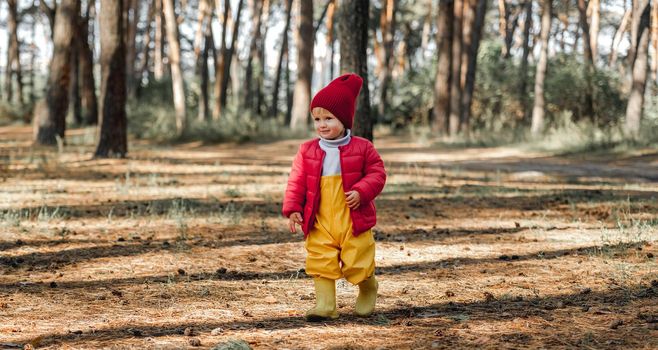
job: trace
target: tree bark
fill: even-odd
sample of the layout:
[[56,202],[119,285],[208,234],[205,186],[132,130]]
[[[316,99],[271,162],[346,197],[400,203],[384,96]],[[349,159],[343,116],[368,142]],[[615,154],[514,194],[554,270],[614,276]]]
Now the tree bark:
[[296,44],[298,56],[297,59],[297,79],[295,83],[293,96],[291,122],[290,127],[297,130],[304,130],[308,128],[309,114],[309,108],[311,100],[311,85],[313,72],[312,67],[314,39],[313,16],[313,0],[299,1],[299,22],[295,37],[297,40]]
[[449,132],[451,136],[456,135],[459,131],[461,117],[462,97],[461,66],[461,60],[463,39],[462,28],[464,0],[454,0],[454,15],[452,24],[453,26],[452,55],[451,76],[452,76],[450,88],[450,104],[449,127]]
[[72,112],[73,118],[76,125],[83,125],[82,108],[81,104],[80,83],[80,51],[81,53],[80,43],[82,40],[81,31],[79,25],[81,14],[81,4],[79,0],[76,4],[75,21],[76,30],[72,33],[73,39],[71,46],[71,77],[69,91],[70,108]]
[[201,56],[200,73],[199,71],[200,79],[200,95],[198,119],[200,121],[210,120],[209,97],[208,86],[209,88],[209,71],[208,62],[209,52],[214,49],[213,45],[214,45],[211,26],[212,12],[208,18],[208,23],[205,29],[205,39]]
[[290,24],[291,16],[292,4],[293,0],[286,0],[286,17],[284,29],[282,35],[281,46],[279,54],[273,90],[272,98],[272,102],[269,113],[271,117],[276,118],[278,111],[278,103],[279,89],[283,59],[288,47],[288,33]]
[[585,60],[587,65],[593,65],[593,55],[591,45],[589,26],[587,19],[586,8],[587,10],[587,3],[583,0],[577,0],[577,4],[579,12],[580,26],[583,31],[583,42],[584,54]]
[[58,136],[63,142],[65,131],[65,122],[68,105],[68,89],[71,77],[70,55],[73,36],[71,34],[75,28],[76,15],[75,10],[77,0],[62,0],[56,11],[53,41],[53,55],[50,64],[46,96],[47,113],[41,113],[34,119],[36,132],[35,139],[36,143],[43,145],[56,145]]
[[47,16],[51,32],[51,37],[54,37],[54,30],[55,20],[56,14],[57,4],[55,1],[52,8],[47,5],[44,0],[39,0],[39,4],[40,8],[45,15]]
[[589,30],[590,40],[590,49],[591,51],[593,64],[595,65],[598,59],[598,39],[600,27],[600,0],[590,0],[591,14],[591,22]]
[[485,19],[487,0],[470,0],[470,6],[474,6],[474,18],[471,27],[473,28],[470,33],[470,44],[467,48],[468,52],[463,99],[462,126],[462,130],[468,135],[470,128],[470,121],[472,100],[475,83],[477,63],[477,57],[483,28]]
[[219,120],[221,116],[223,106],[221,102],[222,98],[222,83],[224,79],[227,52],[228,50],[226,42],[226,36],[228,25],[230,9],[230,1],[224,1],[224,10],[221,14],[221,4],[220,0],[215,0],[215,6],[218,18],[222,18],[222,29],[220,43],[221,48],[218,56],[218,60],[215,61],[214,103],[213,116],[213,120]]
[[95,0],[89,0],[86,15],[79,18],[79,31],[81,34],[81,39],[79,43],[79,60],[80,64],[79,68],[81,84],[81,99],[82,119],[84,124],[89,125],[95,125],[98,121],[98,110],[93,65],[93,53],[90,46],[89,39],[89,22],[91,14],[91,10],[95,5]]
[[[326,85],[333,78],[334,74],[334,68],[335,46],[335,22],[336,4],[336,0],[332,0],[329,5],[327,13],[327,28],[326,45],[329,49],[328,60],[329,70],[328,81],[325,81],[323,76],[322,86]],[[326,56],[324,60],[327,60]]]
[[[510,11],[509,7],[506,3],[506,0],[498,0],[499,22],[499,34],[505,44],[506,41],[507,34],[508,28],[508,23],[510,15]],[[507,57],[508,53],[507,47],[508,46],[504,45],[502,49],[502,53],[503,57]]]
[[193,46],[195,60],[199,62],[199,57],[202,53],[202,46],[204,45],[206,34],[205,28],[207,23],[209,24],[211,23],[210,18],[207,14],[212,14],[212,10],[209,3],[209,0],[199,0],[197,18],[197,27],[195,31]]
[[562,12],[558,11],[557,16],[562,24],[560,32],[560,47],[562,52],[566,52],[566,35],[569,29],[569,25],[570,23],[569,19],[570,3],[571,0],[561,0],[564,7],[564,11]]
[[98,139],[98,145],[94,156],[103,158],[110,157],[124,157],[127,153],[127,125],[125,108],[127,95],[126,90],[126,60],[124,34],[122,15],[126,0],[101,0],[100,22],[101,42],[101,53],[100,57],[101,69],[101,104],[100,125]]
[[423,29],[421,37],[421,47],[423,55],[424,55],[428,47],[430,39],[430,35],[432,27],[432,21],[433,7],[432,9],[433,0],[427,0],[427,13],[425,17],[423,25]]
[[260,62],[262,46],[262,33],[261,26],[263,15],[264,5],[265,5],[263,0],[250,0],[249,5],[252,15],[252,33],[248,59],[245,74],[245,93],[244,106],[252,111],[256,110],[256,106],[254,104],[256,92],[254,92],[254,86],[253,82],[254,78],[254,65],[257,70],[256,76],[261,73],[257,71],[261,68]]
[[628,26],[628,24],[632,15],[632,10],[626,10],[622,18],[621,23],[616,32],[614,36],[613,41],[611,47],[609,59],[609,67],[613,67],[616,63],[617,59],[617,53],[618,47]]
[[164,56],[163,54],[164,50],[164,39],[163,32],[164,34],[163,11],[163,0],[154,0],[155,31],[154,36],[154,77],[156,81],[160,81],[164,76],[164,64],[163,60]]
[[129,97],[135,97],[136,87],[135,89],[136,79],[135,72],[136,54],[137,56],[136,43],[137,27],[140,17],[140,2],[137,0],[129,0],[129,7],[125,9],[128,22],[126,37],[127,68],[126,72],[127,86],[127,92]]
[[643,110],[644,97],[647,79],[648,59],[648,52],[650,17],[650,11],[651,7],[650,0],[639,0],[634,15],[638,17],[637,21],[633,21],[637,24],[636,32],[638,36],[634,41],[638,44],[635,50],[635,58],[632,68],[632,76],[633,82],[626,112],[626,119],[625,130],[627,135],[632,138],[637,138],[639,135]]
[[174,8],[174,0],[163,0],[163,9],[165,17],[167,38],[169,50],[168,51],[168,56],[171,72],[173,95],[176,118],[176,127],[177,135],[182,136],[187,126],[185,100],[184,81],[181,66],[181,54],[179,41],[178,24]]
[[432,126],[434,131],[443,134],[448,134],[448,120],[450,113],[450,96],[452,56],[451,52],[453,35],[452,30],[452,25],[454,13],[453,7],[454,3],[453,0],[439,0],[439,12],[437,18],[437,33],[438,59],[434,90],[433,121]]
[[541,35],[541,48],[539,61],[537,65],[535,84],[534,93],[535,91],[535,97],[532,116],[531,133],[535,136],[539,135],[544,129],[545,102],[544,91],[544,86],[548,63],[548,43],[551,24],[552,0],[542,0]]
[[293,100],[291,85],[290,57],[290,51],[288,46],[289,44],[289,40],[287,40],[285,50],[285,84],[286,106],[286,111],[285,116],[284,125],[290,125],[291,118],[292,114],[292,98]]
[[[149,6],[145,30],[143,34],[143,38],[142,57],[141,65],[136,75],[135,94],[138,99],[141,95],[142,87],[142,81],[144,77],[144,74],[149,72],[149,55],[150,51],[151,35],[152,23],[155,17],[155,3],[151,2]],[[150,74],[148,74],[148,78],[150,82]]]
[[[636,50],[638,46],[638,42],[639,36],[638,32],[640,27],[641,16],[639,15],[640,11],[640,7],[642,0],[631,0],[631,5],[632,13],[631,17],[630,38],[631,44],[628,50],[628,54],[626,58],[628,63],[628,65],[632,67],[635,61]],[[632,80],[632,72],[628,80],[629,84]]]
[[526,91],[527,87],[527,82],[528,60],[530,52],[530,30],[532,26],[532,0],[525,0],[524,6],[525,14],[524,26],[522,44],[522,55],[520,67],[520,83],[518,93],[519,99],[524,107],[524,120],[530,114],[526,112],[529,108],[527,102],[527,95]]
[[271,7],[271,0],[264,0],[263,11],[263,17],[262,21],[263,31],[260,46],[260,58],[259,62],[260,66],[259,74],[257,74],[256,79],[255,94],[257,98],[256,101],[256,110],[258,115],[263,115],[263,109],[266,108],[265,103],[265,99],[263,89],[265,83],[267,70],[265,52],[266,54],[265,41],[269,28],[269,22]]
[[[232,33],[231,44],[230,48],[226,51],[225,64],[224,71],[221,83],[221,88],[220,103],[223,109],[226,106],[227,98],[228,83],[230,78],[231,67],[231,63],[234,55],[237,51],[235,49],[239,28],[243,4],[243,0],[239,0],[238,5],[236,19],[234,20]],[[237,91],[233,91],[234,94],[237,94]]]
[[383,48],[380,52],[382,56],[378,61],[381,65],[378,70],[379,90],[379,97],[378,114],[381,119],[388,109],[388,91],[391,79],[391,73],[394,62],[393,56],[394,44],[394,36],[396,28],[395,13],[396,15],[397,0],[383,0],[384,6],[381,11],[380,20],[380,25],[382,37],[382,42],[381,47]]
[[518,8],[513,8],[511,3],[506,0],[499,0],[499,13],[500,11],[499,30],[503,39],[504,45],[502,49],[502,54],[505,59],[511,57],[511,49],[515,31],[518,25],[519,13]]
[[14,75],[16,79],[16,83],[17,101],[19,105],[23,105],[24,101],[23,94],[23,89],[22,74],[20,62],[20,50],[17,32],[19,19],[17,9],[17,0],[7,0],[8,7],[7,26],[8,41],[7,50],[7,61],[5,79],[5,95],[8,102],[12,102],[13,98],[13,89],[12,82]]
[[651,22],[651,40],[653,48],[653,58],[651,62],[651,73],[654,83],[654,93],[658,95],[658,3],[654,0],[654,3],[652,7]]
[[580,16],[580,26],[583,32],[583,43],[586,72],[585,79],[587,83],[587,90],[585,93],[585,104],[583,114],[591,119],[595,118],[593,99],[593,88],[591,81],[593,75],[595,71],[594,62],[594,58],[591,46],[590,47],[591,41],[589,27],[586,11],[588,6],[585,0],[577,0],[577,5]]
[[373,126],[374,122],[371,116],[368,83],[367,53],[368,41],[369,5],[369,0],[358,0],[354,1],[346,0],[341,0],[339,8],[340,13],[339,17],[340,63],[340,68],[342,72],[353,72],[362,77],[363,81],[362,89],[358,98],[357,108],[354,119],[353,132],[354,135],[364,137],[372,141],[373,139]]

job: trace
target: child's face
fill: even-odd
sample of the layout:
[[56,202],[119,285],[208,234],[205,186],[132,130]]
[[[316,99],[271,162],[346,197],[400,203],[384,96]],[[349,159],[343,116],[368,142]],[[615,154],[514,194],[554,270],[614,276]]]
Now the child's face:
[[314,122],[314,126],[319,136],[325,139],[336,139],[345,136],[345,129],[341,121],[336,118],[332,113],[325,109],[316,107],[312,111],[313,118]]

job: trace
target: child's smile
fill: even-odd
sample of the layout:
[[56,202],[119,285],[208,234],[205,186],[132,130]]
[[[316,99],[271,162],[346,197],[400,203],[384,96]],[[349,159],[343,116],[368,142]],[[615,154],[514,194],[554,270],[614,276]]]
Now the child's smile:
[[345,128],[341,122],[332,113],[325,109],[321,108],[314,108],[312,112],[313,116],[314,124],[316,131],[320,137],[331,140],[339,138],[345,136]]

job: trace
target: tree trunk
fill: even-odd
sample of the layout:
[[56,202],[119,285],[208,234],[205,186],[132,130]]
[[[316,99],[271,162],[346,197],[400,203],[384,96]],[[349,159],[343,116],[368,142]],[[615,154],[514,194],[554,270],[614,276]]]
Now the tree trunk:
[[423,55],[424,55],[428,47],[430,39],[430,35],[432,27],[432,21],[433,7],[432,9],[433,0],[427,0],[427,13],[424,20],[423,29],[421,39],[421,47]]
[[53,55],[50,63],[49,74],[46,96],[47,108],[47,113],[40,113],[35,120],[36,135],[35,140],[38,144],[47,145],[56,145],[58,136],[63,142],[65,131],[65,121],[68,108],[68,89],[71,77],[71,68],[70,64],[71,46],[73,38],[71,34],[75,28],[76,13],[75,12],[77,0],[62,0],[56,11],[53,41]]
[[[335,40],[335,22],[336,4],[336,0],[332,0],[329,5],[327,16],[327,28],[326,45],[329,49],[328,59],[329,71],[329,76],[327,77],[323,77],[322,86],[326,85],[330,81],[331,81],[334,75]],[[327,82],[323,79],[328,77]]]
[[163,56],[164,48],[164,39],[163,32],[164,34],[163,11],[163,0],[154,0],[155,33],[154,34],[154,77],[156,81],[160,81],[164,76],[164,65],[163,61],[164,55]]
[[265,40],[267,37],[269,26],[269,20],[271,8],[271,0],[264,0],[263,9],[263,17],[261,21],[263,30],[259,44],[259,51],[258,70],[255,79],[256,83],[254,88],[253,88],[256,99],[255,108],[257,115],[262,115],[265,107],[265,99],[263,89],[266,77],[265,77],[267,70],[265,56],[266,49],[265,48]]
[[[640,7],[642,0],[631,0],[631,7],[632,11],[630,33],[631,44],[628,50],[628,54],[626,58],[628,63],[628,66],[632,67],[635,61],[636,50],[638,46],[639,31],[641,16],[639,15]],[[628,84],[632,84],[632,71],[627,80]]]
[[[249,5],[252,15],[252,34],[247,65],[245,73],[245,93],[244,106],[248,109],[253,111],[256,110],[254,103],[256,94],[253,90],[254,70],[254,65],[259,70],[261,66],[260,61],[262,46],[262,35],[261,26],[263,15],[264,5],[265,5],[263,0],[250,0]],[[259,114],[257,110],[255,114]],[[261,73],[258,71],[257,75]]]
[[453,0],[439,0],[439,12],[437,18],[437,33],[438,59],[434,90],[433,121],[432,126],[434,131],[443,134],[448,134],[448,120],[450,113],[450,104],[451,66],[452,56],[451,52],[453,35],[452,30],[452,24],[454,15],[453,4]]
[[586,67],[585,80],[587,83],[587,90],[585,93],[585,104],[583,114],[591,119],[595,118],[593,102],[593,87],[591,83],[591,80],[594,73],[594,60],[591,45],[590,34],[586,11],[587,7],[585,0],[577,0],[577,5],[580,16],[580,26],[583,32],[583,43],[585,63]]
[[297,40],[296,45],[298,54],[297,63],[297,79],[295,83],[293,97],[291,121],[290,128],[298,130],[305,130],[308,128],[309,112],[309,108],[311,100],[311,85],[313,72],[312,67],[314,39],[313,20],[313,0],[306,0],[304,1],[299,1],[299,22],[295,37]]
[[461,71],[461,65],[462,43],[463,39],[462,34],[462,27],[464,0],[455,0],[454,3],[453,31],[452,50],[451,83],[450,88],[450,105],[449,128],[450,135],[453,136],[458,133],[461,116],[462,98]]
[[51,32],[51,37],[54,37],[54,29],[56,12],[57,4],[55,1],[54,5],[52,8],[48,6],[44,0],[39,0],[39,4],[40,8],[45,15],[47,16],[49,25]]
[[472,99],[475,83],[477,63],[477,57],[480,41],[485,20],[487,0],[470,0],[472,4],[471,6],[475,6],[474,13],[474,23],[471,27],[475,28],[471,31],[470,45],[466,48],[469,50],[467,58],[468,58],[467,72],[465,80],[464,92],[463,97],[462,130],[468,135],[470,128],[470,122]]
[[208,0],[199,0],[198,6],[197,21],[197,27],[195,33],[193,45],[195,60],[199,62],[199,58],[202,53],[202,46],[204,46],[205,38],[207,33],[205,32],[206,25],[211,23],[209,15],[213,13]]
[[[73,34],[74,39],[71,46],[71,75],[69,91],[69,96],[71,110],[73,115],[73,119],[76,125],[82,125],[83,121],[80,92],[80,43],[81,39],[79,31]],[[79,16],[79,12],[76,12],[76,17]]]
[[353,135],[364,137],[372,141],[373,139],[373,126],[374,122],[371,117],[368,83],[367,55],[368,39],[369,7],[369,0],[360,0],[356,1],[342,0],[339,7],[340,12],[339,17],[340,57],[341,57],[340,68],[342,72],[353,72],[362,77],[363,81],[362,89],[358,98],[353,128]]
[[394,62],[393,56],[394,44],[394,36],[396,28],[395,14],[397,5],[395,0],[386,0],[382,3],[386,6],[382,7],[380,18],[380,25],[382,37],[382,49],[380,52],[382,56],[378,61],[381,65],[378,70],[379,90],[379,94],[378,116],[382,119],[388,109],[388,91],[391,79],[391,73]]
[[210,120],[209,97],[209,73],[208,60],[210,51],[214,49],[214,42],[211,25],[212,21],[212,11],[208,16],[208,22],[205,28],[205,38],[202,51],[200,69],[199,73],[200,77],[200,95],[198,119],[199,121]]
[[[137,70],[135,89],[135,95],[138,99],[140,97],[142,89],[142,81],[144,77],[144,74],[149,72],[149,58],[151,38],[151,25],[154,20],[155,14],[155,5],[152,1],[149,6],[145,30],[144,30],[142,42],[143,42],[142,53],[142,58],[141,65],[138,71]],[[150,82],[150,74],[148,74],[148,78]]]
[[220,12],[222,7],[221,6],[220,0],[216,0],[215,5],[218,18],[222,18],[222,31],[220,43],[221,47],[218,59],[215,63],[214,103],[213,116],[213,120],[219,120],[221,116],[223,106],[221,102],[222,98],[222,83],[224,79],[227,52],[228,50],[226,43],[226,36],[228,25],[230,9],[230,1],[224,1],[224,9],[223,13]]
[[[223,109],[226,106],[227,98],[228,83],[230,78],[231,66],[234,54],[237,54],[236,48],[237,38],[239,31],[240,20],[242,11],[243,4],[243,0],[239,0],[238,5],[236,19],[234,20],[232,33],[231,44],[230,48],[227,50],[225,59],[226,65],[225,63],[223,78],[221,84],[221,88],[220,103]],[[232,93],[237,94],[237,90]]]
[[136,52],[136,42],[137,28],[140,17],[140,2],[137,0],[129,0],[129,8],[125,9],[128,22],[126,39],[127,67],[126,73],[127,85],[127,92],[129,97],[135,97],[136,88],[135,87],[136,79],[135,74]]
[[511,48],[515,31],[518,25],[519,12],[518,9],[512,7],[511,3],[506,0],[499,0],[499,13],[500,11],[499,30],[503,39],[504,45],[502,49],[502,54],[505,59],[511,57]]
[[285,54],[287,50],[288,34],[290,24],[292,5],[292,0],[286,0],[286,19],[284,29],[282,35],[281,46],[279,54],[273,90],[272,98],[272,102],[270,110],[270,116],[276,118],[278,111],[278,102],[279,88],[281,76],[282,65]]
[[90,46],[89,39],[89,22],[91,14],[91,10],[95,5],[95,0],[89,0],[86,15],[79,18],[79,31],[81,34],[81,39],[79,43],[79,68],[81,84],[81,99],[82,119],[84,124],[89,125],[95,125],[98,121],[98,111],[93,65],[93,53]]
[[638,0],[638,4],[633,15],[638,17],[637,21],[633,21],[637,24],[636,32],[638,36],[634,41],[638,44],[635,50],[635,57],[632,74],[633,82],[626,112],[626,120],[625,131],[628,136],[634,138],[638,137],[640,129],[643,110],[644,97],[647,79],[648,57],[648,52],[650,16],[650,11],[651,7],[650,0]]
[[167,38],[169,50],[168,51],[168,56],[171,72],[173,95],[176,118],[176,125],[177,135],[181,136],[184,132],[187,126],[185,100],[184,81],[181,66],[181,52],[179,42],[178,24],[174,7],[174,0],[163,0],[163,9],[165,17]]
[[7,51],[8,55],[5,78],[5,88],[7,101],[12,103],[13,95],[12,77],[15,76],[16,82],[17,101],[19,105],[23,105],[24,101],[23,94],[23,89],[22,74],[20,62],[20,51],[17,33],[18,23],[17,0],[8,0],[8,7],[9,9],[7,19],[8,49]]
[[562,24],[562,27],[560,31],[560,46],[562,52],[566,52],[566,35],[569,29],[569,25],[570,23],[569,18],[570,4],[570,0],[561,0],[564,7],[564,12],[558,12],[558,16]]
[[[498,0],[499,20],[499,34],[505,44],[506,41],[507,34],[508,28],[508,23],[510,15],[510,9],[508,5],[505,0]],[[507,57],[508,53],[507,46],[505,45],[502,48],[502,53],[503,57]]]
[[127,137],[126,102],[127,95],[126,90],[126,60],[124,34],[122,15],[126,0],[101,0],[100,22],[101,44],[100,62],[101,66],[101,106],[99,136],[95,156],[104,158],[109,157],[125,157],[127,150]]
[[519,73],[521,77],[518,93],[519,99],[524,107],[524,119],[526,119],[529,113],[526,112],[529,110],[526,88],[527,90],[527,81],[528,61],[530,50],[530,30],[532,26],[532,0],[525,0],[524,6],[525,12],[524,28],[523,32],[522,47],[522,56]]
[[598,57],[598,38],[600,27],[600,0],[590,0],[590,6],[592,10],[591,17],[591,22],[589,30],[590,40],[590,49],[591,51],[593,64],[596,64]]
[[[29,66],[27,74],[27,77],[29,89],[28,100],[30,104],[34,104],[35,100],[35,86],[36,88],[35,81],[36,57],[37,55],[35,50],[30,50],[30,55]],[[32,38],[31,45],[35,45],[36,29],[36,21],[33,20],[31,24],[31,32]],[[25,123],[31,123],[31,114],[27,113],[24,117]]]
[[75,21],[75,31],[72,33],[73,39],[71,46],[71,75],[69,93],[70,109],[72,113],[74,121],[76,125],[82,125],[83,121],[81,108],[80,87],[80,43],[82,40],[81,32],[78,25],[80,20],[81,12],[81,4],[79,0],[76,4]]
[[593,58],[592,49],[590,45],[591,41],[590,39],[589,24],[588,24],[586,11],[587,7],[587,3],[583,0],[577,0],[577,4],[579,12],[580,26],[583,31],[583,41],[584,55],[586,64],[593,64]]
[[290,51],[288,45],[290,41],[287,39],[285,50],[285,84],[286,106],[286,112],[285,116],[284,125],[290,125],[291,118],[292,114],[292,98],[293,100],[291,85],[290,57]]
[[614,36],[613,41],[611,47],[609,59],[609,67],[613,67],[616,64],[618,47],[628,26],[628,24],[632,15],[632,10],[626,10],[622,18],[621,23],[616,32]]
[[[472,36],[471,37],[475,16],[475,10],[476,0],[462,0],[462,38],[461,36],[462,43],[462,47],[460,60],[461,64],[460,75],[460,86],[463,92],[465,84],[467,70],[470,52]],[[463,114],[463,108],[462,110],[462,116]]]
[[655,0],[652,7],[651,24],[651,38],[653,49],[653,58],[651,62],[651,72],[654,83],[654,94],[658,94],[658,4]]
[[548,63],[548,43],[551,24],[552,0],[542,0],[542,6],[541,29],[541,48],[539,61],[537,65],[534,93],[535,91],[535,99],[533,109],[531,131],[533,135],[537,136],[543,131],[544,127],[545,103],[544,90],[544,86]]

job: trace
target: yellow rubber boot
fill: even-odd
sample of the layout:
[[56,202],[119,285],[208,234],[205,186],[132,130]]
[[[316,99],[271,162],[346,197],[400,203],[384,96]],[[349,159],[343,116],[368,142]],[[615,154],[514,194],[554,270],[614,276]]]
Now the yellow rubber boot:
[[335,280],[317,277],[314,280],[316,295],[316,306],[306,312],[306,318],[308,321],[315,322],[338,318],[338,314],[336,310],[336,297]]
[[366,317],[371,315],[374,310],[376,302],[377,296],[378,287],[378,283],[374,275],[363,281],[358,284],[359,289],[359,293],[357,299],[355,307],[355,312],[357,316]]

